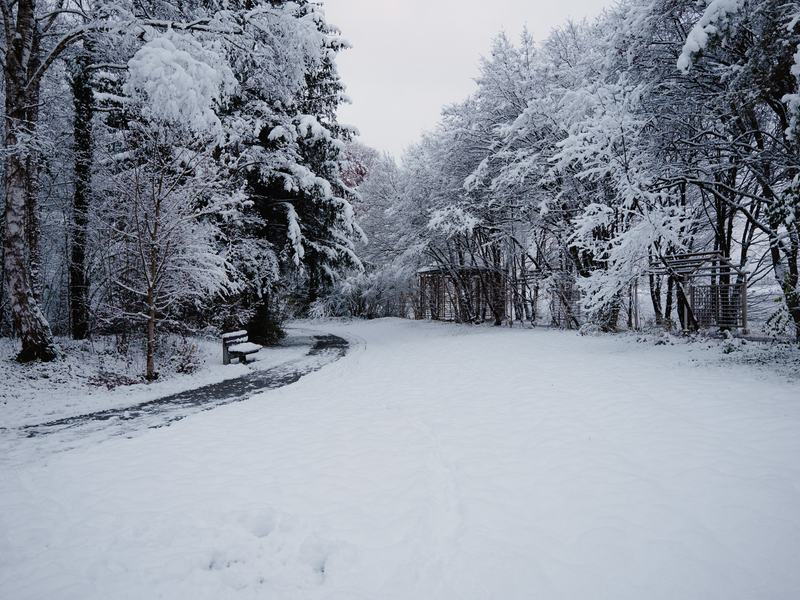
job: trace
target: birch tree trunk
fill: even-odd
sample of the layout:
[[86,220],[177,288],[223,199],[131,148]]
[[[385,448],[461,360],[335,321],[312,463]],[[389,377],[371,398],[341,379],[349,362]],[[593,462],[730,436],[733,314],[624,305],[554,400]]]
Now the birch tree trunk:
[[6,56],[4,71],[6,94],[5,175],[4,266],[10,308],[14,330],[21,337],[22,349],[17,359],[23,362],[38,359],[47,361],[56,358],[56,353],[51,332],[36,295],[38,272],[40,268],[37,195],[38,191],[38,178],[36,154],[33,144],[38,115],[39,79],[33,76],[40,66],[40,34],[35,18],[35,0],[18,0],[15,22],[6,1],[2,3],[6,43]]

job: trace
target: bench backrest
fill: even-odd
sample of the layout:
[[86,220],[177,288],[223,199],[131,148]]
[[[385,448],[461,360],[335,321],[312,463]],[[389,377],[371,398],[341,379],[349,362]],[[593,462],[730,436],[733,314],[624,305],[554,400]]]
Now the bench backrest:
[[246,330],[239,331],[228,333],[222,335],[222,342],[224,346],[229,346],[237,343],[244,342],[248,341],[248,335]]

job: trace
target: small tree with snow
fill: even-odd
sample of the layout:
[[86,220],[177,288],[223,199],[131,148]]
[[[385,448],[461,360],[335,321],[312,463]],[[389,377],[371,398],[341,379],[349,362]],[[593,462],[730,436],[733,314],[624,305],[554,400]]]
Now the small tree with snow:
[[217,60],[212,49],[206,49],[194,40],[169,33],[149,42],[129,61],[129,79],[125,86],[130,114],[127,131],[109,131],[103,193],[106,201],[98,213],[101,231],[105,236],[107,281],[112,289],[111,298],[126,296],[134,301],[129,305],[111,301],[110,313],[144,322],[147,332],[147,380],[155,379],[155,346],[157,325],[172,314],[175,308],[186,304],[203,305],[217,294],[235,289],[226,260],[217,250],[218,229],[210,217],[223,215],[238,199],[220,193],[217,165],[212,154],[219,131],[219,122],[213,110],[230,78],[225,69],[214,68],[210,64],[225,64]]

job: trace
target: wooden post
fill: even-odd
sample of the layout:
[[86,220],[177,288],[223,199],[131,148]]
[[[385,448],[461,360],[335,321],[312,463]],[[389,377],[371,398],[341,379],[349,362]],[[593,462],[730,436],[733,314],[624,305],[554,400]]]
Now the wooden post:
[[517,291],[512,288],[513,284],[505,286],[506,290],[505,297],[506,295],[506,303],[508,306],[508,326],[513,329],[514,325],[514,292]]
[[747,275],[743,274],[742,278],[743,278],[741,298],[742,298],[742,333],[747,336],[750,332],[748,327],[747,316]]
[[418,317],[421,320],[426,318],[429,312],[428,301],[428,296],[427,289],[429,286],[428,278],[424,275],[420,275],[420,292],[419,303],[420,311]]
[[676,299],[679,293],[683,295],[683,301],[679,305],[683,309],[682,330],[682,335],[688,335],[689,331],[689,311],[688,304],[689,300],[687,296],[685,282],[685,277],[676,278],[676,288],[679,287],[676,291]]

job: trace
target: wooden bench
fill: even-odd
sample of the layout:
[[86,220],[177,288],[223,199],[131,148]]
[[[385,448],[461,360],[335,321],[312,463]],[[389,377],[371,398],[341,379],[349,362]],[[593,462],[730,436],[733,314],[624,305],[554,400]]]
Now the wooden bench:
[[258,352],[263,346],[248,341],[248,335],[246,330],[239,331],[228,333],[222,335],[223,353],[223,365],[230,364],[231,358],[238,358],[240,363],[247,363],[247,355]]

